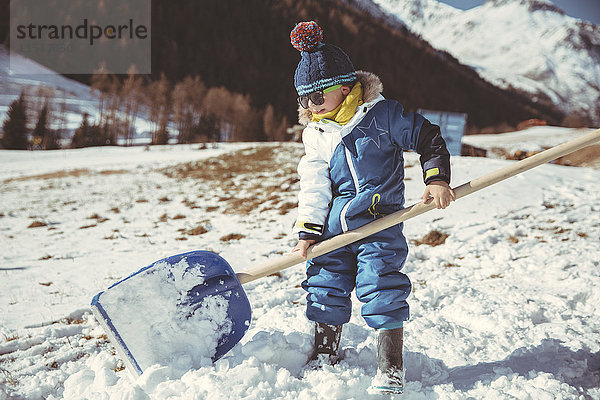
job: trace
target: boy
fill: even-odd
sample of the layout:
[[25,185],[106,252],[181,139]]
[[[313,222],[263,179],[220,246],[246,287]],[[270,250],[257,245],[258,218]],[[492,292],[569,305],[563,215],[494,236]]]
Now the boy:
[[[311,244],[359,227],[373,220],[401,209],[404,203],[404,171],[402,148],[419,152],[426,187],[422,201],[432,198],[438,208],[446,208],[456,196],[449,186],[450,178],[449,155],[438,128],[418,114],[404,113],[401,105],[395,101],[387,100],[380,94],[384,88],[375,74],[355,70],[348,56],[339,47],[322,43],[322,31],[315,21],[298,23],[291,33],[292,45],[301,52],[301,59],[295,72],[294,83],[299,96],[299,122],[305,126],[302,137],[306,153],[299,162],[300,185],[298,218],[295,227],[300,239],[292,251],[299,251],[305,257]],[[315,323],[315,340],[313,360],[323,359],[332,364],[338,362],[338,348],[343,324],[349,321],[351,310],[350,294],[355,287],[358,299],[363,302],[362,315],[368,325],[377,330],[378,371],[370,390],[381,393],[402,393],[404,376],[402,358],[403,322],[409,318],[409,308],[406,299],[412,289],[408,277],[400,272],[409,250],[400,224],[349,245],[307,261],[307,277],[301,286],[308,292],[306,316]]]

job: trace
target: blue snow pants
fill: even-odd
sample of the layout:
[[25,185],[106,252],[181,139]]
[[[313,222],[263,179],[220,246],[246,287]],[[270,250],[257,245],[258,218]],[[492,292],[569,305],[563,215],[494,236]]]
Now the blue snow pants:
[[[380,329],[394,329],[402,326],[402,322],[409,319],[409,307],[406,300],[411,290],[409,277],[401,272],[408,253],[408,246],[402,231],[403,224],[399,224],[361,240],[308,261],[307,266],[307,279],[302,282],[302,287],[308,292],[306,314],[309,320],[334,325],[340,325],[349,321],[351,314],[351,292],[355,287],[357,297],[363,304],[361,311],[362,316],[370,327]],[[326,225],[324,239],[340,232],[327,232]]]

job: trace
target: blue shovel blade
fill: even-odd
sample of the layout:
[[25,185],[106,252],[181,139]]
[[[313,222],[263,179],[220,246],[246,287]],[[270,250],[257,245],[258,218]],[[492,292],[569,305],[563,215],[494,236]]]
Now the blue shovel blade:
[[[226,329],[218,329],[218,340],[214,354],[209,355],[213,361],[218,360],[239,342],[249,327],[251,316],[250,304],[240,282],[230,265],[220,255],[207,251],[192,251],[163,259],[144,268],[111,286],[93,298],[91,308],[99,322],[115,346],[126,365],[134,372],[139,375],[152,364],[178,357],[178,353],[169,354],[171,347],[177,347],[194,346],[194,342],[181,344],[175,343],[178,332],[168,320],[173,316],[165,315],[163,324],[162,315],[153,315],[151,307],[173,310],[177,317],[182,320],[194,317],[196,322],[212,299],[219,298],[222,306],[225,301],[226,311]],[[160,291],[147,293],[144,288],[157,288],[147,283],[176,286],[182,295],[160,298]],[[197,332],[198,341],[208,335],[215,335],[215,332]],[[150,348],[159,350],[155,358]],[[144,344],[143,340],[151,340]]]
[[[195,310],[198,307],[202,304],[204,299],[208,296],[220,295],[228,300],[227,319],[232,322],[232,327],[230,332],[225,334],[220,337],[215,354],[212,358],[214,362],[219,359],[236,345],[241,339],[249,327],[251,319],[251,308],[247,297],[235,273],[229,264],[221,257],[214,253],[205,251],[194,252],[198,258],[198,262],[206,267],[203,272],[205,280],[203,284],[195,286],[188,292],[188,296],[184,304]],[[191,263],[194,259],[188,258]]]

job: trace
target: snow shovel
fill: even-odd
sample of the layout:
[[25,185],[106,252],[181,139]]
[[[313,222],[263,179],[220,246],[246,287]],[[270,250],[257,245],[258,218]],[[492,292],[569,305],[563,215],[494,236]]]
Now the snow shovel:
[[[136,377],[153,364],[177,364],[184,368],[198,367],[216,361],[234,347],[241,339],[250,325],[251,309],[242,285],[268,275],[306,261],[298,252],[282,256],[246,270],[236,273],[222,257],[207,251],[193,251],[164,259],[144,268],[110,287],[93,298],[91,306],[93,312],[130,372]],[[600,141],[600,129],[480,177],[454,188],[457,199],[570,153]],[[436,208],[430,199],[410,206],[363,226],[311,246],[308,250],[308,259],[322,255]]]

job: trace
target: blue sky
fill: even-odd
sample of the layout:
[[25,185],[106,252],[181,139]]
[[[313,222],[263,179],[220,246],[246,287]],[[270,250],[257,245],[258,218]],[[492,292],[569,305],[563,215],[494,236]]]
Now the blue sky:
[[[564,10],[566,14],[575,17],[590,21],[600,26],[600,0],[552,0],[552,2],[560,8]],[[485,3],[485,0],[438,0],[440,1],[461,9],[469,9]]]

